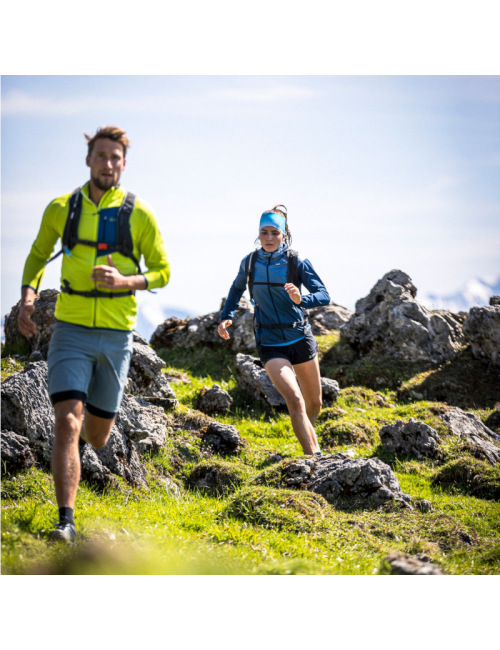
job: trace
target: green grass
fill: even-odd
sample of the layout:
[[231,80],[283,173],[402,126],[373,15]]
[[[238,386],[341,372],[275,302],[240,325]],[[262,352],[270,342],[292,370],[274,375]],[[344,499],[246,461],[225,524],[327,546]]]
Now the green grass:
[[[237,388],[234,355],[224,349],[208,348],[193,350],[161,351],[171,371],[185,374],[191,382],[172,384],[182,404],[175,414],[168,413],[170,425],[181,427],[170,433],[166,447],[146,459],[149,489],[133,489],[121,481],[103,492],[82,482],[77,496],[76,517],[79,535],[76,547],[50,546],[45,538],[55,521],[57,512],[52,477],[38,468],[2,476],[2,573],[135,574],[147,573],[352,574],[377,574],[383,572],[383,557],[392,550],[429,555],[448,574],[500,574],[500,505],[490,493],[472,493],[467,481],[438,482],[435,477],[462,458],[465,463],[481,463],[460,452],[456,438],[449,436],[440,419],[441,402],[405,399],[396,387],[345,386],[333,408],[323,410],[316,426],[320,440],[328,438],[331,452],[354,448],[358,456],[378,456],[393,467],[403,490],[415,500],[426,499],[432,503],[432,511],[406,510],[389,505],[371,510],[358,503],[330,504],[317,495],[283,488],[279,483],[279,467],[271,456],[278,452],[286,461],[303,456],[288,416],[251,399]],[[198,389],[216,382],[230,392],[234,400],[231,412],[219,420],[235,425],[248,445],[233,457],[222,458],[207,452],[196,433],[205,419],[191,408]],[[442,459],[424,461],[394,456],[381,448],[377,432],[385,424],[414,416],[434,427],[442,438]],[[335,337],[320,337],[320,354],[323,360]],[[23,366],[2,360],[2,378]],[[211,488],[195,487],[209,471],[213,477]],[[474,411],[484,420],[491,411],[484,407]],[[349,437],[354,428],[361,435]]]

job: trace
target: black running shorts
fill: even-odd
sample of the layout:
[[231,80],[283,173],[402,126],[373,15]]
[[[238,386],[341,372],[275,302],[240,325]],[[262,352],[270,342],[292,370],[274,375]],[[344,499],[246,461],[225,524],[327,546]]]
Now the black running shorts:
[[266,363],[272,359],[278,358],[287,360],[293,365],[298,365],[314,359],[317,353],[317,343],[310,330],[304,338],[297,342],[283,346],[267,346],[257,345],[258,354],[263,365],[265,367]]

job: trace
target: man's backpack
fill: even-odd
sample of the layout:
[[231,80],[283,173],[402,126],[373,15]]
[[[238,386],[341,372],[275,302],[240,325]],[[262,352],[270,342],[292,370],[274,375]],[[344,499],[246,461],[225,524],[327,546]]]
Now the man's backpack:
[[[48,264],[64,252],[71,257],[71,250],[78,244],[89,246],[105,253],[118,252],[134,261],[139,273],[141,273],[140,264],[133,252],[133,244],[130,225],[130,217],[134,208],[136,197],[131,193],[127,193],[117,213],[116,230],[116,240],[115,244],[100,243],[96,241],[82,239],[78,238],[78,231],[82,208],[82,199],[81,188],[77,188],[70,196],[68,216],[63,233],[61,250],[46,263]],[[67,280],[63,280],[62,292],[91,298],[102,297],[113,298],[134,295],[135,291],[117,292],[107,292],[96,289],[84,292],[73,290]]]

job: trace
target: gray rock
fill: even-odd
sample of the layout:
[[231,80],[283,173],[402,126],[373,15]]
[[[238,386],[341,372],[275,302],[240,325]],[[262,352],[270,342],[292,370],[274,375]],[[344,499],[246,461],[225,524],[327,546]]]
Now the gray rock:
[[354,312],[333,302],[328,305],[318,307],[308,310],[308,318],[311,325],[311,330],[313,335],[318,336],[328,334],[334,330],[339,330],[350,319]]
[[472,307],[463,325],[466,340],[470,342],[472,352],[474,357],[478,359],[486,359],[496,365],[500,365],[500,305],[496,304],[491,306],[477,307]]
[[34,458],[30,450],[28,438],[22,436],[10,431],[1,431],[1,460],[6,466],[9,471],[15,471],[31,467],[34,463]]
[[1,384],[1,403],[2,407],[1,420],[2,429],[8,430],[28,438],[30,447],[36,459],[46,465],[50,464],[50,459],[53,440],[54,414],[48,391],[48,382],[47,365],[45,361],[29,363],[23,371],[10,376]]
[[240,436],[236,428],[231,425],[227,425],[214,421],[208,425],[202,437],[202,442],[207,445],[213,448],[213,450],[219,453],[234,453],[245,447],[245,442]]
[[450,312],[442,311],[438,313],[431,312],[415,300],[417,290],[408,275],[398,270],[392,270],[378,281],[366,297],[357,301],[355,313],[340,330],[341,338],[360,354],[366,354],[371,351],[407,361],[418,361],[441,362],[453,359],[460,349],[462,341],[462,327]]
[[359,458],[353,459],[348,455],[339,453],[334,455],[316,455],[312,458],[301,459],[284,466],[283,471],[285,485],[290,488],[302,488],[320,494],[328,500],[334,500],[339,497],[352,496],[371,499],[379,505],[391,500],[397,500],[408,506],[411,497],[402,493],[398,480],[390,467],[377,458]]
[[21,302],[19,301],[5,317],[4,329],[6,347],[13,349],[28,342],[32,353],[39,352],[41,356],[35,360],[46,359],[53,326],[55,322],[54,314],[56,302],[59,291],[52,289],[48,289],[40,292],[36,299],[34,304],[35,310],[31,318],[38,328],[38,332],[30,339],[25,338],[19,330],[17,323]]
[[340,394],[340,388],[338,382],[334,380],[327,378],[321,377],[321,384],[323,400],[326,404],[331,405],[335,401],[336,401]]
[[433,428],[421,421],[412,418],[406,423],[399,419],[393,424],[387,425],[381,428],[379,434],[383,447],[395,454],[399,453],[410,456],[414,456],[419,459],[436,457],[439,451],[438,446],[440,439],[438,434]]
[[168,348],[189,348],[199,345],[223,345],[234,351],[251,351],[255,349],[256,345],[253,327],[253,319],[254,307],[244,296],[240,301],[240,305],[236,313],[232,324],[228,331],[231,337],[227,342],[219,336],[217,331],[220,321],[220,315],[225,301],[223,299],[220,311],[190,319],[180,320],[175,317],[168,319],[157,328],[151,338],[151,344],[155,349]]
[[495,306],[500,305],[500,296],[491,296],[489,300],[489,305],[491,306]]
[[274,386],[258,358],[240,353],[236,355],[236,367],[238,384],[242,389],[261,401],[274,408],[282,408],[286,407],[286,402],[279,392]]
[[440,568],[430,562],[427,558],[424,560],[417,557],[401,553],[397,551],[393,551],[384,558],[384,560],[391,568],[391,572],[396,575],[443,575]]
[[166,364],[149,345],[143,343],[144,339],[134,332],[133,353],[131,360],[125,391],[128,394],[139,396],[148,401],[164,408],[174,408],[178,406],[178,401],[173,390],[162,371]]
[[487,460],[494,465],[500,461],[500,448],[490,442],[496,439],[496,434],[483,424],[475,414],[465,412],[458,408],[452,408],[447,411],[441,416],[443,420],[448,426],[453,434],[465,440],[471,452],[480,459]]
[[425,499],[420,499],[422,500],[417,500],[415,503],[415,507],[422,512],[429,512],[433,510],[433,509],[432,505],[430,501]]
[[198,394],[193,403],[194,408],[208,415],[213,415],[227,413],[232,405],[233,401],[228,392],[223,389],[217,384],[213,384],[212,388],[204,386]]
[[[86,443],[81,446],[82,478],[103,485],[114,479],[113,475],[122,477],[126,482],[136,485],[145,485],[145,471],[138,453],[157,449],[165,444],[167,418],[163,410],[139,398],[125,395],[107,444],[103,449],[95,449]],[[48,393],[47,366],[45,361],[27,364],[25,371],[14,374],[3,382],[1,388],[2,412],[2,427],[28,439],[30,448],[36,460],[46,467],[49,467],[53,441],[54,414]]]

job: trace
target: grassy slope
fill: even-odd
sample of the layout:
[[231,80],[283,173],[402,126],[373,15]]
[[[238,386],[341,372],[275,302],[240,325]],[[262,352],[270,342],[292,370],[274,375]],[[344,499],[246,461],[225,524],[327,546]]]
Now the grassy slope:
[[[192,383],[173,384],[181,403],[180,411],[188,418],[194,395],[204,385],[221,384],[235,398],[231,414],[219,420],[235,425],[250,445],[236,457],[225,459],[224,469],[243,483],[237,491],[231,486],[225,494],[215,495],[183,489],[179,496],[166,488],[161,476],[172,474],[181,486],[202,457],[198,440],[186,431],[173,434],[164,450],[148,460],[150,491],[140,491],[123,484],[103,494],[82,483],[77,498],[77,523],[80,534],[76,548],[49,547],[43,537],[55,520],[56,510],[52,477],[38,468],[3,477],[2,520],[2,569],[3,573],[42,572],[91,573],[317,573],[374,574],[382,571],[381,562],[386,553],[395,549],[412,553],[424,553],[441,565],[446,573],[500,573],[500,503],[470,495],[466,482],[438,484],[432,480],[442,468],[461,455],[454,440],[449,438],[437,415],[442,405],[424,400],[414,401],[400,387],[415,378],[409,369],[390,364],[383,370],[390,386],[378,391],[391,406],[382,406],[374,391],[362,386],[346,386],[333,409],[324,411],[317,428],[320,439],[329,440],[331,445],[344,440],[339,432],[355,430],[362,444],[340,444],[330,449],[339,451],[354,446],[359,456],[378,455],[393,467],[404,491],[416,499],[429,499],[433,506],[432,512],[405,511],[390,506],[369,511],[360,504],[330,504],[310,494],[257,485],[256,476],[269,465],[270,451],[292,458],[303,455],[285,415],[269,411],[240,391],[236,386],[234,356],[222,348],[187,351],[162,351],[171,373],[186,372]],[[446,458],[440,461],[419,462],[413,459],[397,458],[380,449],[377,431],[383,424],[414,416],[434,426],[442,436]],[[338,375],[338,359],[348,351],[336,349],[336,335],[319,338],[323,372],[343,379],[342,385],[360,383],[360,378],[376,375],[368,363],[343,362],[343,371]],[[492,408],[488,396],[475,412],[484,420]],[[2,360],[2,378],[19,369]],[[486,477],[498,487],[498,476]],[[217,465],[215,457],[204,462]]]

